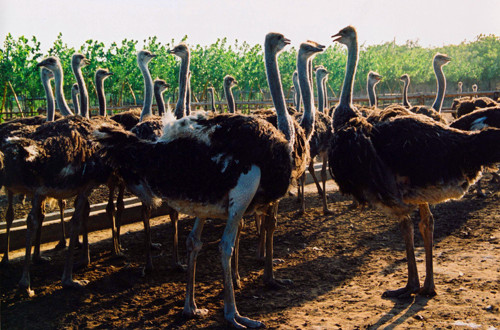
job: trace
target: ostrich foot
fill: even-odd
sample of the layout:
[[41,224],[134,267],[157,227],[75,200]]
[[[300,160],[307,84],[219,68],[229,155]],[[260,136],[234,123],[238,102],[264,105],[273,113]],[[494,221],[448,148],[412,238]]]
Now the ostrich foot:
[[161,243],[151,243],[151,250],[153,250],[157,251],[161,250],[161,245],[162,247]]
[[65,289],[71,289],[69,288],[77,289],[81,289],[85,287],[89,282],[86,280],[79,280],[81,281],[71,279],[67,279],[62,281],[62,287]]
[[387,298],[407,298],[411,297],[411,295],[419,292],[420,288],[417,286],[406,286],[406,287],[394,290],[388,290],[383,293],[382,297]]
[[238,329],[251,328],[259,328],[264,327],[264,323],[244,317],[243,317],[238,314],[237,314],[232,317],[230,316],[226,316],[225,318],[228,323],[233,327]]
[[30,282],[29,279],[24,276],[23,276],[19,282],[18,284],[19,288],[19,290],[22,294],[26,294],[29,297],[33,297],[35,294],[34,290],[31,290],[30,286]]
[[66,240],[61,239],[54,248],[55,251],[62,250],[66,247]]
[[293,281],[290,279],[281,279],[271,278],[273,279],[265,280],[265,284],[264,282],[266,288],[272,290],[279,290],[284,289],[292,285],[293,285]]
[[196,318],[205,317],[207,314],[208,316],[208,309],[199,309],[195,307],[187,308],[185,307],[182,313],[182,315],[188,318]]
[[32,258],[33,263],[36,264],[46,264],[51,261],[51,258],[46,256],[36,255],[35,257],[35,254]]
[[433,297],[437,295],[436,290],[435,292],[435,287],[432,285],[426,286],[424,283],[424,285],[418,292],[418,294],[424,296],[429,297]]
[[332,215],[333,213],[334,212],[328,209],[324,209],[323,212],[324,215]]

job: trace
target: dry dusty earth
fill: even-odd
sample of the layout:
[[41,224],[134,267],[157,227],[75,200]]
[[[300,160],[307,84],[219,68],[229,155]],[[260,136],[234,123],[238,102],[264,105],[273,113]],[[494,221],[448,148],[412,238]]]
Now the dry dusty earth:
[[[404,245],[397,223],[373,210],[350,210],[350,200],[331,188],[330,205],[333,215],[323,216],[319,199],[312,189],[308,189],[306,214],[298,216],[295,198],[285,198],[280,206],[279,226],[275,236],[275,257],[285,260],[275,266],[276,277],[293,279],[294,283],[288,290],[268,291],[262,284],[263,263],[255,257],[257,238],[252,219],[247,219],[241,243],[240,270],[243,287],[235,293],[240,314],[264,321],[268,328],[293,329],[362,329],[366,328],[405,329],[425,328],[460,329],[474,328],[487,329],[500,329],[500,212],[498,187],[489,182],[490,195],[482,199],[470,193],[461,200],[448,202],[432,208],[435,218],[435,279],[438,295],[432,298],[417,296],[405,300],[381,298],[384,290],[405,286],[406,268]],[[1,329],[114,328],[168,328],[183,329],[224,327],[222,299],[222,274],[218,245],[224,226],[223,221],[213,220],[206,224],[202,238],[204,245],[198,259],[196,294],[198,307],[210,309],[208,316],[200,319],[185,319],[181,315],[185,290],[185,274],[173,271],[170,265],[171,254],[170,241],[171,230],[167,216],[152,219],[154,241],[163,243],[161,250],[155,252],[153,275],[144,277],[141,273],[143,262],[143,235],[141,222],[125,227],[122,243],[127,250],[127,259],[113,259],[110,254],[111,243],[109,230],[91,234],[91,263],[87,268],[76,272],[75,278],[88,280],[89,284],[82,290],[63,290],[60,283],[65,253],[51,250],[55,243],[44,244],[44,255],[52,257],[52,262],[32,266],[31,279],[36,296],[30,299],[16,289],[22,268],[22,258],[15,258],[8,267],[1,268]],[[424,253],[415,215],[415,225],[418,267],[422,282],[424,275]],[[184,243],[193,222],[193,218],[183,218],[180,222],[181,251],[185,252]],[[13,257],[21,256],[23,251],[15,251]]]

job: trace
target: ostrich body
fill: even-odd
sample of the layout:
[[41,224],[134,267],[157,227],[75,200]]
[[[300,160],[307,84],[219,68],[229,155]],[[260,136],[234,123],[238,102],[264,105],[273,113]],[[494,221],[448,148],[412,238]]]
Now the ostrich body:
[[234,99],[233,93],[232,92],[232,88],[238,84],[234,77],[230,76],[231,75],[227,75],[224,77],[223,84],[226,99],[228,104],[228,112],[231,113],[236,113],[236,105]]
[[[200,112],[188,117],[166,123],[162,137],[156,142],[143,141],[123,130],[102,128],[95,134],[104,146],[110,161],[120,172],[130,190],[139,195],[142,201],[152,206],[158,200],[163,199],[180,212],[198,217],[187,240],[189,266],[186,298],[183,314],[190,316],[206,314],[205,310],[197,309],[194,299],[194,277],[197,254],[201,247],[200,236],[206,217],[228,219],[220,245],[224,275],[224,318],[234,327],[260,327],[262,323],[240,316],[236,308],[230,266],[231,258],[239,225],[243,215],[265,210],[287,193],[291,182],[292,168],[291,152],[294,141],[293,127],[289,127],[285,106],[277,109],[280,131],[264,120],[254,117],[230,114],[208,115]],[[272,48],[274,55],[290,42],[279,33],[266,36],[266,48]],[[156,158],[156,163],[149,162],[145,168],[145,159]],[[131,160],[128,155],[136,155]]]
[[492,99],[487,97],[477,97],[473,98],[467,97],[461,97],[463,98],[454,99],[451,109],[456,111],[455,114],[456,118],[459,118],[473,111],[484,108],[495,107],[499,104]]
[[154,93],[158,110],[158,114],[161,118],[165,112],[165,103],[163,98],[163,94],[170,86],[169,84],[165,82],[166,81],[158,78],[154,80]]
[[411,106],[411,105],[408,100],[408,90],[410,83],[410,76],[407,74],[403,74],[400,78],[400,80],[404,83],[403,92],[403,106],[406,108],[410,108]]
[[[389,215],[399,219],[406,245],[408,269],[408,281],[406,287],[398,290],[384,292],[386,296],[403,296],[418,293],[431,296],[435,294],[432,257],[433,229],[433,218],[427,203],[439,203],[447,200],[460,198],[474,181],[478,179],[482,165],[496,163],[500,158],[500,151],[496,142],[500,137],[500,130],[490,129],[479,132],[466,132],[454,129],[421,115],[396,116],[388,120],[370,123],[359,115],[358,111],[351,105],[353,84],[357,63],[358,50],[356,30],[350,26],[343,29],[333,37],[348,47],[348,60],[340,104],[336,107],[333,117],[334,135],[329,153],[330,170],[342,193],[352,194],[360,203],[368,203],[377,207]],[[426,277],[423,287],[420,287],[414,252],[413,229],[410,214],[417,206],[420,211],[421,220],[419,225],[424,241],[426,256]]]
[[367,92],[369,99],[369,106],[375,108],[379,107],[378,106],[377,98],[375,90],[376,85],[379,83],[382,78],[382,76],[376,72],[372,71],[371,70],[368,74],[367,79]]
[[80,93],[79,92],[78,85],[79,84],[75,83],[72,85],[71,92],[72,101],[74,109],[74,113],[77,115],[81,115],[80,111],[79,98]]

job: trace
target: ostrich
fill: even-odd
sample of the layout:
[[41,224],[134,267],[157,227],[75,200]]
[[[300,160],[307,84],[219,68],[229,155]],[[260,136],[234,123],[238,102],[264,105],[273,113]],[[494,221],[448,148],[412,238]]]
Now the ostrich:
[[191,73],[189,70],[187,79],[186,96],[185,104],[186,110],[186,115],[189,116],[191,112]]
[[329,73],[323,66],[321,66],[316,69],[315,74],[316,72],[316,82],[318,87],[317,89],[318,107],[318,111],[323,113],[325,108],[325,101],[324,103],[325,97],[324,80],[328,78],[327,77]]
[[84,80],[82,72],[82,67],[91,64],[89,60],[85,58],[81,59],[82,55],[77,53],[72,56],[72,60],[71,65],[73,73],[77,81],[78,86],[80,95],[80,115],[86,118],[90,118],[89,106],[88,101],[88,92]]
[[[329,108],[328,95],[327,83],[328,79],[328,75],[323,78],[322,85],[324,92],[324,106],[325,112],[327,112]],[[329,114],[327,113],[326,113],[327,115]]]
[[[472,91],[475,93],[477,93],[478,89],[478,88],[477,84],[473,84],[472,87]],[[475,98],[477,98],[477,94],[475,94],[474,97]]]
[[367,92],[369,99],[369,106],[373,108],[377,108],[378,106],[377,98],[375,90],[376,85],[379,83],[382,78],[382,76],[376,72],[372,71],[370,71],[367,76]]
[[207,94],[211,95],[210,96],[210,110],[215,113],[216,112],[215,101],[215,90],[213,86],[211,86],[207,88]]
[[226,99],[228,104],[228,112],[231,113],[236,113],[236,105],[234,99],[233,93],[232,92],[232,88],[238,84],[238,83],[233,76],[227,75],[224,78],[223,82],[223,86],[225,94]]
[[[346,71],[340,102],[336,108],[333,117],[334,135],[329,153],[330,171],[343,193],[351,194],[361,203],[369,203],[381,209],[389,215],[399,219],[405,241],[408,267],[408,282],[404,288],[385,292],[384,296],[395,297],[406,296],[415,293],[431,296],[436,294],[433,276],[432,249],[434,220],[427,203],[439,203],[447,200],[460,198],[474,181],[478,179],[482,165],[493,164],[500,160],[500,150],[496,142],[500,137],[500,130],[490,129],[479,132],[468,132],[454,129],[421,115],[397,116],[389,120],[370,123],[359,115],[358,110],[352,107],[352,91],[358,56],[358,45],[355,27],[348,26],[333,36],[334,40],[347,46],[348,56]],[[421,218],[419,229],[423,236],[426,256],[426,276],[423,287],[420,287],[414,251],[413,228],[410,213],[418,206]]]
[[163,80],[158,78],[157,77],[154,81],[154,93],[158,110],[158,114],[161,118],[165,112],[165,103],[163,97],[163,93],[171,86]]
[[411,108],[411,105],[408,100],[408,90],[410,83],[410,76],[407,74],[403,74],[400,78],[401,82],[402,80],[404,84],[403,91],[403,106],[408,109]]
[[113,72],[109,72],[109,70],[107,69],[99,68],[96,70],[95,79],[95,85],[98,99],[99,109],[99,115],[105,117],[107,116],[106,105],[106,100],[104,92],[104,80],[113,75]]
[[463,84],[460,80],[458,83],[458,94],[462,94],[463,90]]
[[[194,299],[195,268],[197,256],[202,244],[200,238],[206,217],[228,219],[220,245],[224,275],[224,314],[227,321],[234,327],[260,327],[262,323],[241,316],[236,309],[230,264],[238,228],[244,214],[264,211],[288,192],[292,178],[292,151],[296,136],[291,119],[286,110],[283,93],[281,89],[280,105],[276,105],[279,129],[258,117],[233,114],[221,114],[209,115],[199,112],[185,118],[167,121],[161,138],[155,142],[144,141],[122,130],[103,127],[96,132],[97,139],[103,144],[109,160],[119,171],[130,189],[138,194],[145,203],[152,205],[158,200],[163,199],[180,212],[198,217],[187,241],[189,266],[188,271],[187,291],[183,314],[188,316],[203,315],[208,311],[197,308]],[[282,34],[272,33],[266,36],[266,58],[275,56],[290,42]],[[155,163],[148,162],[146,168],[144,160],[150,158],[158,159]],[[279,84],[279,74],[276,66],[275,71],[278,78],[273,87]],[[268,61],[266,67],[277,63]],[[271,88],[272,93],[276,94],[276,88]],[[131,159],[132,154],[138,156]]]
[[[47,112],[46,116],[39,116],[16,119],[0,124],[0,135],[2,139],[1,143],[4,143],[7,139],[20,138],[26,136],[34,132],[37,127],[48,121],[61,118],[61,116],[55,113],[55,108],[53,92],[50,84],[50,80],[54,79],[54,75],[49,69],[41,68],[40,75],[46,96],[47,102]],[[1,263],[6,265],[9,261],[10,235],[10,230],[14,219],[13,202],[13,196],[16,191],[16,187],[6,187],[8,199],[8,207],[6,213],[6,237],[5,248]],[[64,216],[64,210],[66,203],[62,200],[58,200],[61,220],[61,237],[55,248],[60,249],[64,248],[66,243]],[[44,259],[40,255],[40,249],[41,229],[40,227],[36,234],[35,249],[33,259],[38,260]]]
[[77,115],[81,115],[80,111],[79,100],[79,92],[78,85],[79,84],[75,83],[72,85],[71,92],[72,101],[74,109],[74,113]]
[[475,98],[467,97],[463,97],[455,99],[454,100],[451,107],[452,110],[455,110],[454,117],[458,118],[475,110],[483,108],[495,107],[499,104],[492,99],[488,97],[483,96],[481,97],[473,97]]
[[177,55],[181,60],[181,64],[179,74],[179,97],[174,112],[176,118],[178,119],[183,118],[186,114],[186,102],[189,76],[190,56],[190,52],[188,47],[185,43],[181,43],[167,52]]
[[292,80],[294,88],[295,93],[294,94],[294,105],[295,109],[299,112],[301,111],[301,100],[302,102],[299,84],[298,79],[298,74],[295,70],[292,76]]

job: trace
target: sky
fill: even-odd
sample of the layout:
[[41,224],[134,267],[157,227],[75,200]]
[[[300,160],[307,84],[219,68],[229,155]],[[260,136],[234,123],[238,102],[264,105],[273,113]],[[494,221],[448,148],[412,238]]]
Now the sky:
[[367,45],[378,44],[393,40],[402,45],[408,40],[417,41],[424,47],[440,46],[474,40],[478,34],[500,34],[500,0],[420,0],[416,1],[398,0],[251,0],[86,0],[82,1],[66,0],[0,0],[0,38],[3,43],[8,32],[16,38],[22,35],[27,37],[36,36],[44,51],[50,48],[59,33],[63,33],[63,41],[71,47],[78,48],[88,39],[100,40],[108,46],[113,42],[121,42],[124,38],[142,41],[150,36],[157,36],[160,42],[180,41],[183,36],[188,35],[188,44],[210,45],[219,38],[226,37],[230,43],[237,39],[240,43],[245,41],[251,44],[262,44],[266,33],[273,31],[283,33],[297,48],[302,41],[313,40],[325,45],[331,45],[331,36],[347,25],[357,27],[359,43]]

